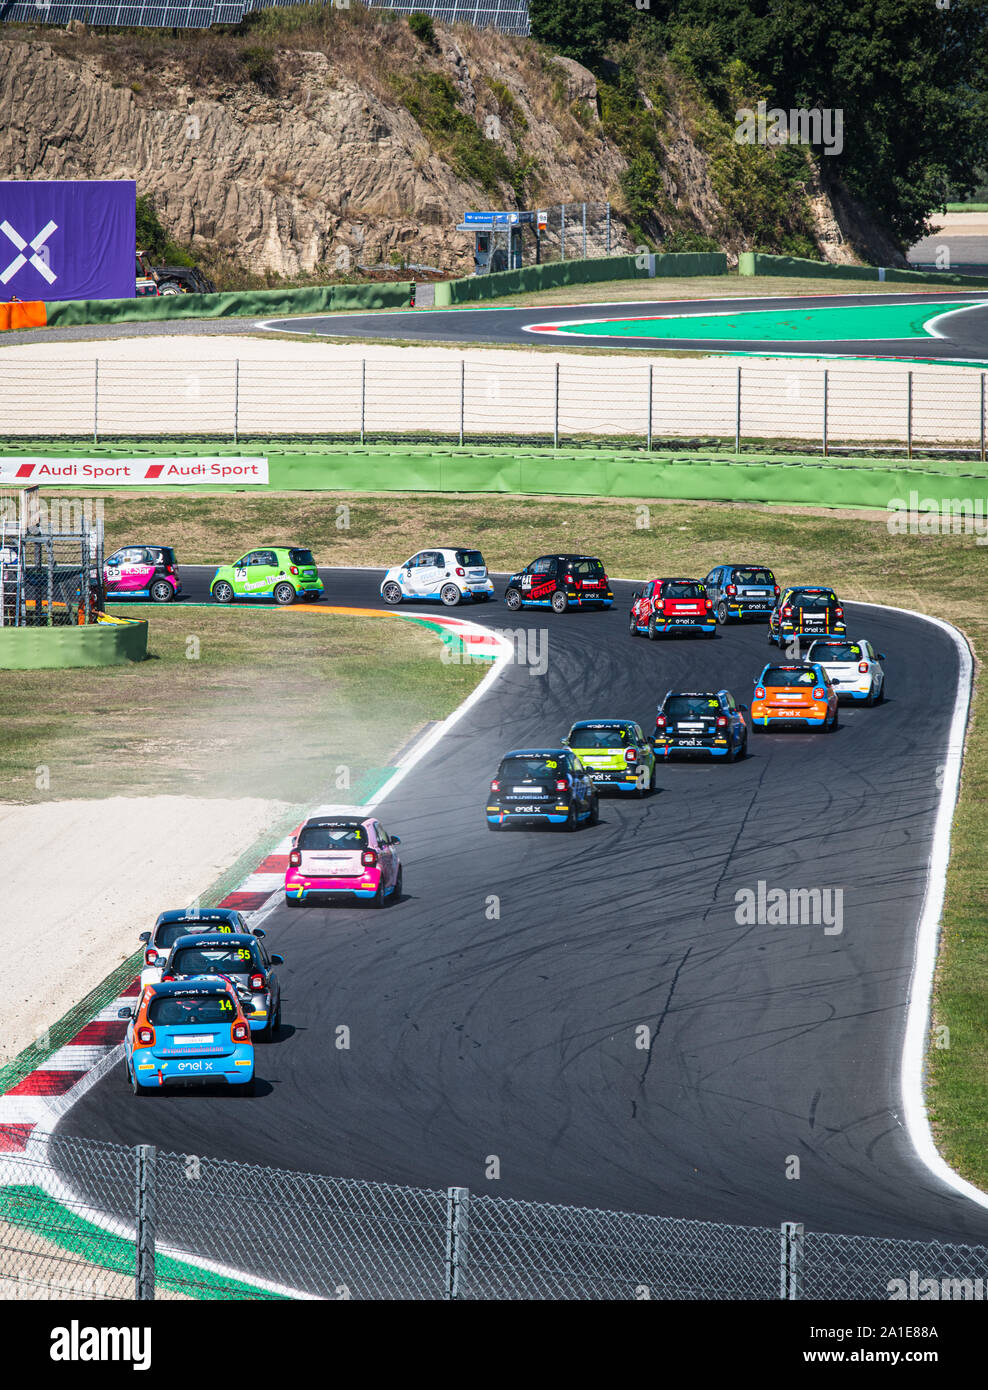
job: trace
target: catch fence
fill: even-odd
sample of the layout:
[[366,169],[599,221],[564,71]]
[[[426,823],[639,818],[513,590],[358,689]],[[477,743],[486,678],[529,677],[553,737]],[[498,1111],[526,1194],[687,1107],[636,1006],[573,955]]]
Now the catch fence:
[[918,1298],[935,1281],[939,1298],[983,1299],[988,1291],[988,1247],[806,1232],[790,1221],[777,1228],[726,1224],[512,1200],[452,1187],[445,1191],[341,1179],[68,1137],[31,1134],[25,1126],[0,1127],[0,1298],[552,1300],[757,1300]]
[[827,369],[811,363],[637,361],[628,357],[517,358],[504,352],[472,357],[453,352],[407,355],[380,348],[377,355],[351,356],[329,346],[320,360],[105,360],[60,362],[54,379],[46,362],[45,392],[38,392],[38,364],[6,355],[0,363],[0,436],[19,443],[56,437],[75,442],[141,438],[231,440],[270,439],[377,442],[522,443],[638,449],[698,448],[739,453],[771,450],[828,455],[952,456],[985,459],[988,375],[982,371],[879,363],[836,365]]

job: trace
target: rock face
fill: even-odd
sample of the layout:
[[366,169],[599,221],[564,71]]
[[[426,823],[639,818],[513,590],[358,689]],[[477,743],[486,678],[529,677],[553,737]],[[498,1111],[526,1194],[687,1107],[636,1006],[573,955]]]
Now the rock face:
[[[436,26],[436,48],[422,46],[402,21],[384,26],[376,10],[360,30],[343,26],[326,48],[257,49],[220,35],[142,38],[22,31],[0,35],[0,178],[134,178],[141,193],[152,194],[161,219],[174,239],[260,274],[334,273],[399,257],[455,275],[473,270],[472,236],[454,229],[467,209],[579,203],[614,204],[611,245],[615,254],[633,249],[622,222],[620,180],[628,161],[601,129],[594,75],[570,59],[548,60],[534,44],[482,31]],[[495,192],[455,170],[466,166],[422,128],[403,103],[400,83],[424,71],[449,80],[459,108],[496,144],[515,175]],[[707,160],[680,124],[670,147],[667,191],[695,225],[714,225],[718,206],[706,173]],[[821,195],[821,229],[840,260],[847,253],[828,199]],[[251,70],[260,52],[268,67]],[[592,225],[603,226],[602,206]]]

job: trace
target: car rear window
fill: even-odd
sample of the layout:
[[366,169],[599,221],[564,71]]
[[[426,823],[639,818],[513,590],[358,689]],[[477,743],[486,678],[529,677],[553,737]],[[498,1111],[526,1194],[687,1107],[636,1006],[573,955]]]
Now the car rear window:
[[171,1026],[189,1026],[212,1025],[228,1022],[238,1013],[230,997],[219,994],[204,994],[196,996],[162,997],[153,999],[148,1008],[149,1021],[158,1027]]
[[774,585],[775,581],[773,573],[769,570],[761,568],[736,568],[733,573],[733,579],[735,583],[760,585]]
[[717,698],[712,696],[675,696],[666,701],[663,710],[667,717],[674,719],[707,716],[720,713],[720,704]]
[[555,755],[532,755],[523,757],[515,757],[504,759],[500,766],[498,777],[506,781],[521,780],[531,777],[535,778],[557,776],[566,770],[565,760]]
[[573,562],[567,566],[567,572],[582,578],[597,578],[603,576],[604,570],[602,562],[595,558],[585,558]]
[[705,589],[701,584],[694,582],[667,582],[662,589],[662,597],[677,599],[696,599],[705,597]]
[[169,966],[170,973],[178,975],[245,973],[260,965],[256,949],[245,945],[229,946],[218,946],[214,948],[186,947],[176,950]]
[[821,644],[817,643],[812,647],[812,660],[823,662],[845,662],[860,661],[863,655],[861,645],[849,643],[831,643]]
[[758,684],[767,687],[812,687],[820,683],[817,673],[811,669],[804,670],[780,668],[767,668]]
[[314,558],[310,549],[289,549],[289,556],[292,564],[311,567],[315,565]]
[[837,603],[836,597],[830,590],[810,593],[796,593],[791,600],[792,606],[807,610],[822,610]]
[[150,553],[155,563],[165,565],[176,563],[175,551],[171,548],[167,547],[150,547]]
[[597,727],[589,727],[585,726],[572,729],[569,740],[571,747],[581,750],[602,749],[620,749],[626,747],[630,740],[629,730],[619,726]]
[[205,923],[200,919],[195,919],[164,924],[157,928],[155,935],[154,944],[159,949],[169,949],[182,936],[196,935],[218,929],[209,923]]
[[299,835],[296,847],[300,850],[309,851],[361,849],[367,846],[367,834],[364,828],[359,825],[317,825],[304,827]]
[[458,564],[464,567],[485,567],[485,562],[482,553],[478,550],[457,550],[455,556]]

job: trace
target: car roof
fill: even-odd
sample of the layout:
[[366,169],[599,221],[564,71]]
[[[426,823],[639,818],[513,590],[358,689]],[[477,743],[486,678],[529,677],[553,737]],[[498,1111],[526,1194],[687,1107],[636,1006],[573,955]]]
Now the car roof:
[[563,552],[544,552],[535,559],[549,558],[567,560],[581,560],[588,559],[599,560],[598,556],[587,553]]
[[260,549],[279,550],[304,549],[311,549],[311,546],[302,545],[295,543],[276,543],[267,542],[263,543],[258,543],[248,548],[252,551]]
[[654,579],[652,583],[665,583],[669,582],[676,583],[690,583],[703,584],[704,581],[700,579],[680,576],[662,576]]
[[226,948],[232,945],[257,945],[257,939],[248,932],[238,933],[222,934],[218,941],[217,934],[191,933],[178,937],[171,947],[173,952],[184,947],[205,946],[211,949]]
[[240,915],[235,909],[219,908],[203,908],[196,912],[189,909],[179,909],[167,910],[160,913],[155,926],[178,921],[221,921],[234,922],[239,920]]
[[638,723],[635,719],[628,717],[601,717],[599,718],[575,721],[572,725],[571,729],[584,728],[609,727],[613,725],[624,725]]
[[700,691],[698,690],[687,691],[681,690],[669,690],[663,698],[664,701],[670,698],[680,697],[699,698],[718,698],[728,693],[725,688],[717,691],[709,690]]
[[769,661],[763,668],[763,672],[769,669],[798,671],[815,670],[819,669],[820,663],[814,662],[786,663]]
[[200,982],[195,985],[191,985],[188,980],[168,982],[162,981],[156,982],[146,988],[152,989],[156,998],[162,995],[200,994],[205,993],[211,994],[230,993],[230,987],[221,977],[213,976],[196,976],[192,978]]
[[502,760],[512,757],[543,756],[565,756],[570,751],[564,747],[558,748],[539,748],[517,749],[506,752],[502,755]]
[[311,827],[337,827],[341,828],[356,827],[364,827],[373,822],[374,818],[370,817],[362,819],[358,816],[334,816],[316,815],[309,818],[300,825],[299,830]]

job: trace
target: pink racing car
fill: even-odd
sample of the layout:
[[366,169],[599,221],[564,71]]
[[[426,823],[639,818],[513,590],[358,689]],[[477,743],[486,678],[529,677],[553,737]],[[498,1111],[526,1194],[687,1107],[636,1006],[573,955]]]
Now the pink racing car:
[[156,602],[169,602],[182,592],[174,549],[166,546],[140,544],[123,547],[104,562],[104,577],[107,600],[146,598]]
[[294,837],[285,876],[285,899],[288,906],[297,907],[312,899],[330,899],[344,897],[368,900],[377,908],[402,896],[402,867],[397,851],[398,837],[389,835],[375,818],[361,820],[351,817],[315,815],[300,826]]

